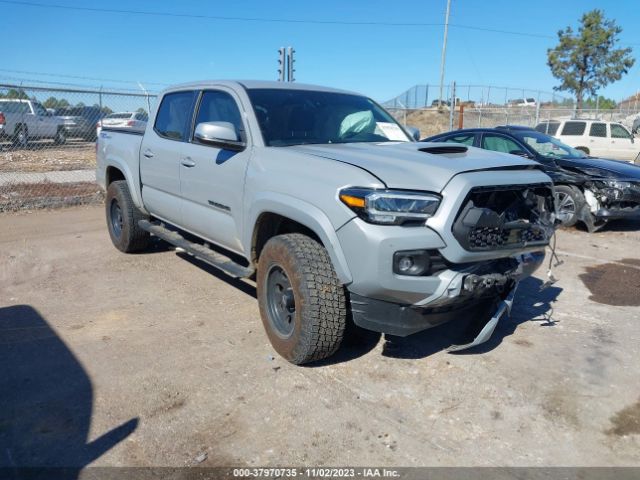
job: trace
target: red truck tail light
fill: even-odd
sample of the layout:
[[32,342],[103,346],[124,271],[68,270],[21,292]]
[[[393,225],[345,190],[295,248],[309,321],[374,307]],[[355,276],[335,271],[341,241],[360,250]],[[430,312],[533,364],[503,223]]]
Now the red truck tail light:
[[6,124],[6,120],[5,116],[1,111],[0,114],[0,125],[4,125]]
[[135,125],[135,121],[134,120],[130,120],[127,122],[127,126],[133,126]]

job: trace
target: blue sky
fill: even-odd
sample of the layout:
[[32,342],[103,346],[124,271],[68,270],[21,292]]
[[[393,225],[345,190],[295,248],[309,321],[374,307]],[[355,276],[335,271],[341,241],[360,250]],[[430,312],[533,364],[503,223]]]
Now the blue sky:
[[[301,82],[333,86],[362,92],[380,101],[386,100],[414,85],[438,82],[443,30],[442,26],[402,26],[268,23],[137,15],[42,8],[0,2],[4,43],[0,73],[0,81],[15,78],[49,80],[68,83],[136,87],[132,85],[10,72],[6,70],[140,81],[155,89],[161,88],[149,82],[168,84],[207,78],[276,79],[277,48],[292,44],[297,52],[296,79]],[[100,2],[59,0],[33,0],[44,4],[226,16],[371,22],[424,23],[442,23],[447,0],[403,1],[376,0],[270,1],[246,0],[224,1],[184,0],[180,2],[137,0]],[[610,2],[583,0],[539,0],[535,3],[510,0],[453,0],[450,22],[459,24],[553,36],[563,27],[575,24],[582,13],[593,8],[601,8],[623,28],[621,43],[633,45],[638,60],[628,76],[600,93],[618,100],[640,89],[640,10],[633,0]],[[446,79],[461,84],[497,85],[550,91],[556,83],[546,65],[546,49],[555,44],[555,39],[512,35],[451,27],[447,55]]]

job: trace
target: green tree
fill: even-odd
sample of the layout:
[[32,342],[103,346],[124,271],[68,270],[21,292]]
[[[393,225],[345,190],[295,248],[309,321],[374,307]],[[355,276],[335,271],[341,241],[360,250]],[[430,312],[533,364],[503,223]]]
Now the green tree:
[[29,99],[29,97],[24,90],[20,89],[9,89],[6,94],[5,97],[11,99]]
[[582,108],[585,95],[595,96],[598,89],[618,80],[634,65],[635,59],[631,56],[632,48],[615,48],[618,41],[618,37],[622,30],[613,20],[606,19],[602,10],[595,9],[584,14],[580,21],[580,26],[576,34],[570,26],[558,32],[559,43],[556,47],[547,51],[548,64],[552,74],[562,82],[555,90],[574,92],[578,110]]
[[584,108],[595,109],[597,105],[598,109],[613,109],[617,108],[617,103],[615,100],[602,96],[597,97],[599,98],[590,98],[584,101]]
[[65,99],[58,99],[52,96],[43,102],[43,106],[46,108],[58,109],[59,108],[67,107],[71,104]]

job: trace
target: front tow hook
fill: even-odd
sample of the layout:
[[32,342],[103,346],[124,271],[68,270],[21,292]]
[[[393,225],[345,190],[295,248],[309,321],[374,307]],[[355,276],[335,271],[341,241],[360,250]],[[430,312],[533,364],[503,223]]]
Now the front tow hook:
[[518,283],[516,283],[505,299],[500,302],[494,314],[471,343],[460,345],[452,345],[446,350],[450,353],[468,349],[486,342],[492,335],[500,319],[505,315],[510,315]]

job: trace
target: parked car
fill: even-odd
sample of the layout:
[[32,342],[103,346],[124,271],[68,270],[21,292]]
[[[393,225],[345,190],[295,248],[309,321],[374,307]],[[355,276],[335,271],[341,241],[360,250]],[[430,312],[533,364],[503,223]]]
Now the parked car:
[[513,99],[508,101],[507,105],[511,107],[515,106],[518,107],[536,107],[536,100],[533,98],[526,98],[522,99]]
[[640,127],[640,115],[637,115],[633,121],[632,128],[632,132],[634,135],[638,133],[639,133]]
[[148,114],[143,112],[116,112],[107,115],[98,122],[97,129],[97,133],[99,134],[101,128],[105,127],[125,129],[140,131],[144,131],[148,121]]
[[356,326],[403,337],[453,319],[475,318],[478,328],[474,338],[452,349],[470,348],[487,340],[501,317],[509,311],[516,283],[539,267],[554,229],[554,203],[551,180],[531,160],[456,145],[419,143],[379,105],[362,95],[322,87],[281,82],[223,81],[179,85],[163,92],[144,134],[103,127],[97,143],[97,181],[106,191],[107,226],[114,246],[125,253],[146,249],[152,233],[234,277],[255,277],[262,322],[275,350],[295,365],[328,357],[337,350],[344,335],[349,310]]
[[535,126],[536,130],[555,137],[564,143],[594,157],[607,158],[632,162],[637,161],[640,154],[640,143],[634,141],[634,137],[628,129],[620,123],[597,120],[577,119],[570,120],[552,120],[544,121]]
[[99,107],[85,107],[68,107],[58,108],[55,113],[59,117],[63,120],[68,137],[80,137],[88,141],[96,141],[96,125],[105,115]]
[[58,144],[66,143],[66,134],[62,120],[54,116],[49,112],[38,102],[26,99],[10,99],[2,98],[0,102],[0,125],[4,125],[0,129],[0,135],[11,140],[16,146],[25,147],[30,139],[52,139]]
[[575,225],[578,221],[583,222],[590,232],[595,231],[609,221],[619,219],[640,218],[640,167],[623,162],[590,157],[550,136],[528,127],[514,126],[503,126],[495,128],[477,128],[453,131],[430,137],[422,141],[452,142],[515,155],[536,160],[554,182],[557,208],[565,226]]

